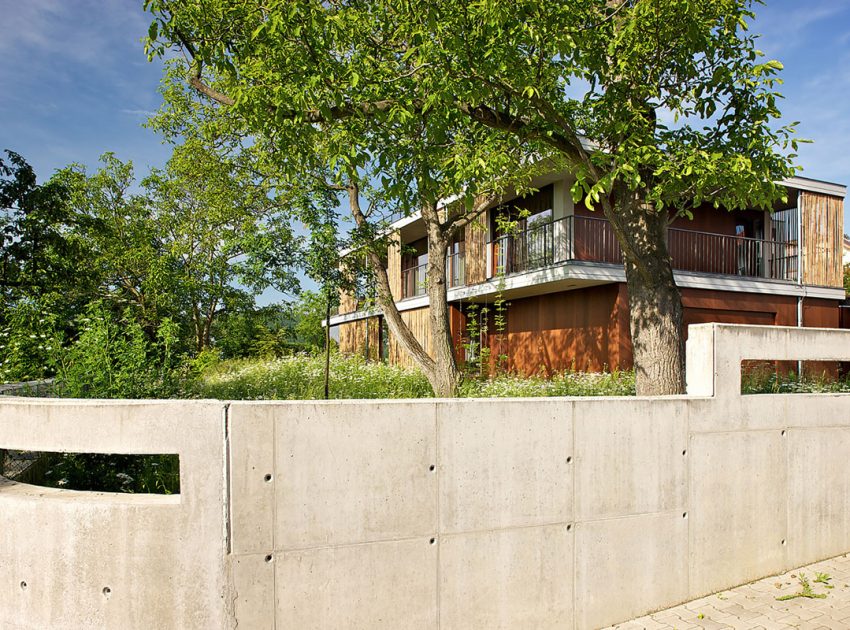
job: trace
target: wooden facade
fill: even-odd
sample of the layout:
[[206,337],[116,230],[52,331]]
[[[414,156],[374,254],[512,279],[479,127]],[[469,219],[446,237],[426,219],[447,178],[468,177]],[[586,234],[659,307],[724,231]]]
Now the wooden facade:
[[344,354],[363,356],[367,361],[378,361],[384,358],[383,344],[382,317],[371,317],[339,325],[339,351]]
[[464,238],[465,242],[465,283],[469,285],[481,283],[487,280],[486,250],[487,246],[487,232],[484,219],[480,217],[466,226]]
[[[492,356],[507,354],[507,370],[525,375],[540,374],[547,375],[565,370],[598,371],[606,369],[630,369],[633,361],[629,323],[628,294],[624,282],[512,300],[507,310],[507,327],[504,334],[499,335],[491,330],[488,341]],[[701,289],[683,289],[684,331],[687,337],[687,325],[706,322],[793,326],[797,325],[797,298],[790,296],[747,294]],[[839,324],[839,311],[834,301],[808,298],[804,300],[803,326],[837,328]]]
[[398,232],[394,232],[391,236],[387,256],[387,273],[391,291],[395,301],[402,299],[402,264],[401,245],[399,239],[400,237]]
[[[412,310],[401,312],[402,319],[426,351],[431,354],[432,350],[431,333],[428,308]],[[410,358],[390,332],[388,343],[388,359],[391,364],[400,365],[410,367],[415,365],[414,361]]]
[[843,287],[842,249],[843,227],[843,199],[836,197],[805,191],[800,192],[800,208],[802,220],[803,247],[802,254],[803,283],[817,286],[836,287]]

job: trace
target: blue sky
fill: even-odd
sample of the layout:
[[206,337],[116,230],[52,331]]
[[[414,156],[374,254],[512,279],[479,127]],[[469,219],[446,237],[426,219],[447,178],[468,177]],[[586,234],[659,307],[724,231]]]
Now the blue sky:
[[[35,168],[41,180],[71,162],[80,162],[94,169],[102,152],[113,151],[122,159],[131,159],[142,174],[151,166],[162,166],[170,153],[157,136],[140,125],[159,104],[157,89],[162,69],[158,63],[148,63],[141,42],[150,21],[141,9],[143,0],[0,0],[0,13],[3,17],[0,41],[0,147],[19,151]],[[753,30],[763,34],[761,49],[785,64],[783,111],[788,121],[800,120],[799,135],[815,142],[801,147],[799,161],[806,176],[848,184],[850,176],[850,0],[769,1],[756,9],[758,16]]]

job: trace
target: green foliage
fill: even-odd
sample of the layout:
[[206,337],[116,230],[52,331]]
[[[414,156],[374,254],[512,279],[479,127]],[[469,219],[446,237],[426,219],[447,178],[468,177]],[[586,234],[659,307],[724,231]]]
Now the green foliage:
[[46,298],[28,300],[19,300],[4,313],[4,323],[0,329],[0,382],[13,382],[43,379],[51,376],[62,346],[62,333],[59,326],[57,311],[52,308],[52,303]]
[[173,351],[177,340],[177,327],[167,318],[160,324],[154,340],[150,340],[138,322],[126,317],[118,318],[101,303],[95,302],[90,305],[86,314],[79,322],[81,333],[59,356],[55,391],[62,396],[78,398],[166,398],[175,396],[179,393],[178,361]]
[[801,588],[799,592],[783,596],[776,597],[776,601],[787,601],[797,598],[820,599],[825,599],[828,595],[824,593],[815,593],[808,579],[801,572],[798,577]]
[[782,372],[772,367],[742,371],[741,394],[747,394],[832,393],[850,393],[850,375],[837,378],[825,373],[818,375],[805,374],[805,364],[802,378],[792,371]]
[[504,375],[482,380],[470,379],[464,382],[459,396],[477,398],[504,397],[590,396],[633,396],[635,392],[635,379],[633,371],[617,371],[609,373],[588,373],[568,371],[554,375],[550,378],[538,377],[523,377]]
[[66,454],[51,455],[45,477],[39,484],[44,486],[87,491],[132,493],[175,494],[180,492],[179,459],[176,455],[139,456],[104,454]]
[[[198,111],[217,101],[224,113],[204,130],[227,128],[249,138],[294,178],[308,179],[319,170],[331,185],[343,186],[353,181],[381,183],[365,196],[372,205],[409,213],[457,194],[457,207],[468,212],[477,197],[529,186],[534,165],[575,174],[574,198],[602,211],[614,227],[628,266],[631,295],[654,295],[664,308],[643,310],[632,328],[649,334],[675,327],[657,344],[635,344],[639,377],[665,381],[645,390],[675,393],[683,386],[679,298],[671,275],[663,228],[669,212],[690,217],[692,209],[705,203],[728,209],[769,208],[786,193],[776,182],[794,174],[797,143],[794,125],[780,125],[779,61],[765,59],[748,27],[756,0],[657,0],[640,2],[499,0],[469,3],[452,0],[377,1],[344,3],[297,0],[265,6],[262,11],[238,0],[144,0],[153,20],[146,47],[152,57],[178,46],[184,50],[187,65],[171,78],[190,76],[200,95],[194,99],[172,83],[168,89],[183,110],[163,117],[172,134],[199,120]],[[670,378],[655,369],[651,346],[678,362]],[[378,231],[372,228],[361,236],[368,244]]]
[[843,285],[845,290],[845,294],[850,297],[850,264],[845,264],[843,268]]
[[84,264],[89,255],[88,245],[80,235],[80,230],[90,224],[87,217],[75,211],[69,202],[71,193],[60,177],[51,178],[47,183],[38,186],[33,168],[20,155],[6,150],[7,160],[0,159],[0,304],[9,305],[20,299],[37,299],[49,294],[62,295],[65,303],[72,305],[80,293],[90,287],[90,269]]
[[296,338],[310,349],[316,350],[324,347],[325,341],[325,329],[322,324],[325,318],[327,303],[326,291],[318,292],[306,290],[301,292],[298,299],[292,306],[292,314],[294,321],[294,331]]

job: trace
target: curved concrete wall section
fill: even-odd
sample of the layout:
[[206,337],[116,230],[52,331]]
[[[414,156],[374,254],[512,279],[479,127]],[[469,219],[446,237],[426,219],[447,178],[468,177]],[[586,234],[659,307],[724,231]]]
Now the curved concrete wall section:
[[299,402],[115,402],[12,399],[0,403],[0,449],[180,454],[182,494],[178,497],[119,496],[50,490],[6,482],[0,484],[0,628],[264,628],[441,629],[596,628],[850,550],[850,395],[740,395],[740,359],[850,359],[850,331],[711,325],[691,327],[688,350],[690,395],[657,399],[567,399]]

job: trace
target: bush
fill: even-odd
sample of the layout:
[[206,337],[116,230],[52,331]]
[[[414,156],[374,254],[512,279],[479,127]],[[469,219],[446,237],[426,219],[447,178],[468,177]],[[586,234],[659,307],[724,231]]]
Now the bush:
[[166,318],[157,330],[155,342],[150,340],[138,322],[128,316],[117,322],[112,313],[102,304],[94,303],[89,306],[86,316],[80,319],[80,335],[60,353],[55,388],[57,395],[79,398],[169,398],[179,394],[179,377],[173,350],[178,338],[177,326]]

